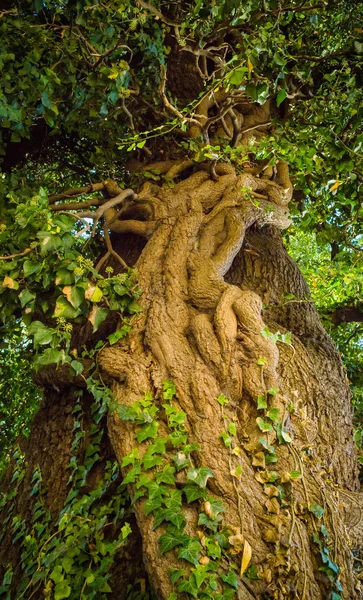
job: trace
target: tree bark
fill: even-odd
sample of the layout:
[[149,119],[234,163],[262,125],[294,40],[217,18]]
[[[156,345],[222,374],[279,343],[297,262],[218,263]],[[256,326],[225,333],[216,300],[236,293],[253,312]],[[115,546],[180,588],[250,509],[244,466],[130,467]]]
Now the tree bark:
[[[194,458],[196,466],[208,466],[215,476],[207,482],[211,493],[222,500],[226,509],[225,520],[231,531],[239,532],[252,548],[252,562],[259,566],[260,581],[252,581],[242,576],[238,590],[238,598],[301,598],[318,600],[327,598],[331,589],[329,581],[319,569],[322,565],[311,541],[323,521],[317,521],[308,508],[319,505],[325,508],[323,522],[329,531],[330,546],[340,570],[339,579],[344,589],[344,598],[357,598],[361,596],[354,577],[351,545],[361,545],[362,539],[349,540],[349,530],[340,514],[344,495],[358,490],[357,463],[352,434],[352,417],[349,388],[339,355],[322,327],[301,274],[284,249],[278,228],[288,226],[286,198],[289,194],[289,183],[281,167],[279,182],[265,181],[246,174],[238,175],[226,165],[219,168],[217,181],[213,181],[205,168],[167,188],[146,184],[138,195],[140,201],[148,203],[152,213],[153,233],[136,264],[142,291],[143,312],[131,333],[128,343],[103,350],[99,362],[120,404],[129,405],[150,391],[160,404],[162,382],[171,379],[177,388],[177,406],[186,413],[190,438],[202,447]],[[279,481],[286,481],[286,473],[300,471],[302,478],[286,484],[288,501],[285,506],[271,507],[263,483],[269,469],[258,463],[261,434],[255,422],[261,414],[256,407],[257,396],[265,396],[272,387],[279,391],[271,400],[271,407],[280,409],[284,426],[293,438],[291,443],[277,447]],[[175,550],[161,555],[159,545],[160,529],[152,530],[153,518],[145,513],[143,500],[136,500],[135,513],[142,537],[145,564],[158,597],[165,600],[175,590],[168,575],[168,567],[178,565]],[[115,412],[109,415],[109,434],[119,462],[135,448],[135,424],[123,422]],[[225,419],[237,423],[240,454],[232,456],[219,437],[225,429]],[[196,507],[191,503],[184,507],[189,535],[201,535]],[[292,344],[278,343],[260,333],[267,325],[269,332],[292,333]],[[230,401],[222,413],[216,399],[223,393]],[[240,464],[243,472],[240,481],[230,475]],[[182,173],[176,166],[169,169],[169,179]],[[269,443],[276,443],[274,434],[266,436]]]
[[[245,172],[239,175],[230,165],[218,165],[212,174],[208,164],[191,173],[189,161],[167,163],[164,169],[165,185],[144,184],[129,209],[116,211],[106,219],[116,250],[136,266],[142,294],[143,313],[136,319],[128,339],[102,351],[98,360],[104,379],[111,387],[118,405],[129,406],[149,392],[161,413],[163,381],[172,380],[178,390],[172,405],[185,412],[189,441],[199,443],[200,451],[191,453],[195,467],[208,467],[214,475],[207,483],[209,493],[224,503],[224,524],[231,538],[239,538],[232,560],[243,563],[243,546],[249,543],[259,579],[239,577],[238,599],[262,598],[324,600],[336,589],[321,568],[323,564],[314,537],[319,537],[322,524],[326,527],[330,557],[339,567],[339,581],[343,587],[342,597],[353,600],[362,597],[353,566],[352,550],[362,547],[361,527],[351,528],[359,520],[361,507],[349,388],[340,357],[321,324],[302,275],[283,247],[280,229],[289,226],[287,205],[292,192],[286,166],[281,163],[269,179]],[[49,497],[46,502],[56,515],[66,490],[66,476],[73,420],[71,392],[63,392],[60,401],[48,400],[39,414],[26,451],[29,473],[22,484],[20,513],[26,515],[31,472],[35,464],[40,463]],[[159,539],[166,527],[153,528],[153,516],[147,513],[142,497],[133,503],[138,529],[141,535],[143,562],[158,599],[166,600],[175,589],[168,572],[170,568],[190,568],[174,549],[162,555]],[[108,435],[119,464],[137,447],[135,422],[122,420],[117,409],[108,414]],[[266,414],[257,408],[258,397],[268,400],[270,409],[279,409],[279,422],[289,443],[281,443],[275,430],[261,432],[256,419]],[[205,533],[198,523],[199,503],[183,503],[187,535],[203,541]],[[129,576],[145,577],[141,563],[134,560],[133,571],[128,562],[127,577],[114,590],[112,597],[122,598]],[[234,423],[237,430],[234,454],[220,439],[228,423]],[[269,484],[272,471],[277,472],[277,483],[284,491],[284,499],[277,501]],[[261,441],[275,448],[277,462],[267,467]],[[159,435],[168,436],[168,424],[164,414],[159,424]],[[177,486],[184,486],[186,473],[182,470],[177,477]],[[216,399],[222,395],[229,400],[223,409]],[[315,517],[314,507],[322,507],[325,514]],[[3,546],[6,553],[11,543],[10,532]],[[135,533],[133,553],[137,556],[138,541]],[[37,436],[43,440],[41,452],[36,445]],[[133,498],[137,489],[131,483],[129,492]],[[129,473],[128,465],[122,469],[124,477]]]

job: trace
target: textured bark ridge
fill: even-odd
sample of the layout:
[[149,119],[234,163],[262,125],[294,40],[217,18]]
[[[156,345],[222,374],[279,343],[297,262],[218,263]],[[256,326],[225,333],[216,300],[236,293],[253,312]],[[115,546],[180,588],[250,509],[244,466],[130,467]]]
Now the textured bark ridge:
[[[346,506],[347,520],[354,511],[360,514],[354,494],[358,484],[355,451],[353,445],[349,391],[340,358],[320,323],[301,275],[283,248],[279,230],[290,225],[287,206],[292,194],[287,166],[280,162],[274,174],[245,172],[238,174],[231,165],[217,165],[214,174],[206,164],[190,175],[191,162],[170,162],[147,166],[164,174],[165,185],[145,184],[126,209],[104,215],[112,234],[134,233],[148,240],[136,263],[142,294],[143,312],[135,324],[127,343],[105,349],[98,360],[121,404],[131,404],[149,391],[158,399],[163,381],[172,379],[177,389],[177,401],[186,415],[191,439],[201,445],[201,451],[195,456],[196,466],[208,466],[215,476],[208,483],[211,493],[223,500],[226,509],[225,523],[250,543],[253,563],[260,565],[261,580],[255,581],[242,578],[237,597],[245,599],[272,597],[323,600],[329,596],[329,581],[318,569],[322,563],[313,550],[311,536],[318,528],[308,506],[318,504],[325,508],[324,522],[330,532],[331,552],[339,566],[345,599],[360,598],[360,593],[354,580],[350,547],[361,545],[362,538],[353,535],[343,520],[342,507]],[[273,406],[280,409],[284,426],[294,436],[291,444],[278,446],[277,470],[281,474],[297,470],[303,474],[302,479],[290,485],[287,506],[273,509],[262,485],[265,470],[256,460],[261,434],[256,424],[256,399],[273,387],[280,391],[271,400]],[[135,512],[143,540],[144,561],[158,598],[167,598],[173,590],[167,569],[178,564],[174,550],[162,556],[159,547],[160,529],[152,531],[152,517],[144,513],[139,499],[135,504]],[[109,434],[119,461],[135,447],[134,424],[122,422],[115,412],[109,416]],[[230,400],[224,409],[227,420],[236,422],[241,450],[240,456],[232,456],[219,437],[225,426],[217,398],[222,393]],[[292,345],[277,344],[260,334],[267,324],[270,331],[293,331]],[[192,505],[186,505],[187,528],[191,534],[197,535],[197,513]],[[242,464],[241,481],[231,476],[231,470]],[[286,293],[293,294],[293,300],[286,301]],[[269,443],[274,444],[274,436],[270,434]]]

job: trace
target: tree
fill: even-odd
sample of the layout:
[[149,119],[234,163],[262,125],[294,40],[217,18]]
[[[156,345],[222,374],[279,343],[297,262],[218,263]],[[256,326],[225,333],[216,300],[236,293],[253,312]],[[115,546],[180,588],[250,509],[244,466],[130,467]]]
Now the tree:
[[0,109],[3,139],[0,309],[7,333],[24,325],[34,348],[35,380],[45,395],[29,436],[14,452],[3,479],[2,593],[8,598],[195,598],[351,599],[360,597],[361,500],[348,384],[339,354],[322,325],[303,277],[285,249],[282,234],[295,214],[295,227],[314,230],[331,248],[331,256],[346,272],[348,289],[329,306],[332,323],[361,321],[362,308],[355,296],[362,286],[361,244],[361,84],[362,50],[361,3],[335,2],[320,4],[247,1],[163,3],[135,2],[35,2],[6,2],[1,16],[3,81]]

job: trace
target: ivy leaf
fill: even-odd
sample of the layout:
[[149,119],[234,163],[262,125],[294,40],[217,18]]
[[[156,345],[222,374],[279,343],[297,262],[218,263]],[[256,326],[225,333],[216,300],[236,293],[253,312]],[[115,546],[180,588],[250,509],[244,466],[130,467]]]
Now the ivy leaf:
[[175,584],[178,580],[179,578],[184,576],[184,570],[182,569],[169,569],[168,573],[169,573],[172,583]]
[[157,473],[156,478],[157,483],[164,483],[172,485],[176,484],[175,483],[175,478],[174,474],[175,472],[175,468],[170,465],[166,465],[160,473]]
[[176,536],[170,532],[166,532],[166,533],[161,535],[159,539],[160,549],[163,554],[169,551],[175,547],[180,545],[183,544],[183,538]]
[[281,89],[278,94],[277,96],[276,103],[278,108],[283,101],[284,101],[287,96],[287,94],[285,90],[283,89]]
[[178,554],[178,558],[182,558],[195,565],[197,565],[199,561],[199,555],[202,550],[202,547],[200,543],[197,539],[191,539],[188,543],[179,550]]
[[267,413],[267,418],[274,422],[278,422],[280,413],[280,409],[278,408],[271,408]]
[[47,366],[45,365],[64,363],[65,355],[64,351],[60,351],[52,348],[47,348],[43,354],[37,356],[34,361],[36,365],[42,365]]
[[227,574],[228,575],[220,575],[220,577],[222,580],[223,581],[231,586],[235,589],[238,589],[238,576],[233,571],[229,570]]
[[69,598],[69,597],[71,593],[71,588],[67,583],[67,581],[62,581],[56,585],[54,589],[54,600],[60,600],[64,599]]
[[73,308],[71,304],[67,300],[64,296],[61,296],[57,299],[53,315],[53,317],[59,318],[62,317],[66,319],[73,319],[81,314],[81,310]]
[[200,487],[205,488],[209,478],[213,478],[213,473],[206,467],[197,468],[189,469],[186,476],[187,480],[191,481]]
[[95,333],[98,329],[100,325],[104,322],[109,312],[109,310],[104,308],[99,307],[95,305],[94,304],[87,318],[91,323],[93,326],[93,333]]
[[194,502],[194,501],[205,497],[205,490],[201,489],[194,485],[188,485],[183,488],[183,493],[185,494],[188,503]]
[[313,513],[316,518],[320,519],[323,515],[325,511],[324,512],[324,508],[319,505],[310,505],[309,507],[309,511]]
[[53,335],[54,330],[51,329],[39,321],[33,321],[28,328],[29,334],[33,336],[35,345],[43,345],[48,344],[52,341]]
[[160,466],[162,464],[163,460],[160,456],[151,455],[146,453],[143,458],[142,463],[146,471],[156,466]]
[[261,417],[257,417],[259,418],[256,418],[256,422],[259,428],[262,432],[267,432],[272,430],[273,428],[272,424],[265,421]]
[[25,260],[23,264],[23,266],[24,276],[27,277],[32,274],[37,272],[41,269],[42,265],[43,264],[39,263],[33,262],[29,260]]
[[222,394],[218,396],[217,401],[222,407],[228,403],[228,398]]
[[151,438],[155,438],[157,435],[159,424],[157,421],[152,421],[152,422],[143,426],[136,436],[138,442],[141,443],[147,439]]
[[64,576],[62,572],[62,566],[60,565],[56,565],[53,569],[49,576],[54,582],[56,584],[64,580]]
[[28,290],[24,289],[24,291],[23,289],[19,295],[19,298],[22,308],[36,298],[36,295],[32,293]]
[[145,514],[147,515],[153,512],[157,509],[161,507],[162,502],[162,498],[161,495],[159,495],[145,501],[144,504]]
[[267,403],[266,399],[263,395],[259,395],[257,399],[257,410],[266,409],[267,407]]

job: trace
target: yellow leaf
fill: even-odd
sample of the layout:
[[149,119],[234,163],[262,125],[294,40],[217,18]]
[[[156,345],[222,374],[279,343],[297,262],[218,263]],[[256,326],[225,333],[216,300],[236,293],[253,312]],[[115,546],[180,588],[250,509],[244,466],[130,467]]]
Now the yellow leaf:
[[206,513],[208,517],[212,517],[213,515],[213,513],[211,505],[209,501],[206,501],[204,504],[203,509],[204,507],[204,512]]
[[330,192],[333,192],[344,182],[337,180],[330,189]]
[[10,289],[14,289],[15,287],[15,282],[13,278],[6,276],[8,277],[5,277],[1,285]]
[[247,60],[248,72],[249,74],[253,71],[254,67],[254,66],[251,61],[249,57]]
[[240,575],[242,576],[243,574],[246,570],[250,562],[252,554],[252,550],[250,545],[247,540],[245,540],[242,559],[241,564]]
[[69,286],[65,286],[62,291],[63,293],[66,297],[69,303],[70,302],[71,304],[71,295],[72,287],[68,285]]

